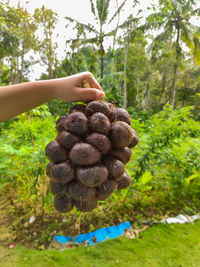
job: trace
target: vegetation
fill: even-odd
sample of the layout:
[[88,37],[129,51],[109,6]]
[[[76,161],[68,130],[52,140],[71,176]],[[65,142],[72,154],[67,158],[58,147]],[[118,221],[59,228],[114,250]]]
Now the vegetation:
[[[200,101],[200,69],[199,65],[200,47],[200,28],[193,24],[191,18],[199,18],[200,11],[195,0],[159,0],[159,5],[154,4],[149,8],[150,14],[144,22],[139,15],[145,10],[138,10],[136,0],[132,9],[138,15],[126,17],[126,22],[121,22],[120,15],[125,7],[126,1],[117,2],[116,12],[111,15],[109,6],[116,1],[99,0],[91,1],[91,11],[98,21],[98,29],[91,25],[84,25],[72,18],[66,18],[66,23],[72,25],[77,34],[76,40],[66,40],[69,51],[63,60],[58,60],[56,54],[57,45],[52,38],[58,18],[55,12],[45,7],[36,10],[32,16],[22,5],[11,6],[10,2],[0,3],[0,72],[1,86],[28,81],[31,67],[36,63],[36,54],[46,67],[46,72],[41,74],[41,79],[62,77],[86,70],[94,73],[106,94],[106,100],[120,107],[125,106],[131,115],[131,127],[137,131],[140,142],[136,149],[132,150],[132,157],[127,166],[127,172],[132,180],[130,187],[114,194],[106,201],[101,201],[97,208],[92,212],[85,214],[73,210],[67,215],[61,215],[53,209],[53,198],[48,186],[49,181],[45,171],[47,161],[44,150],[46,145],[55,139],[56,135],[55,127],[58,116],[66,114],[72,105],[55,100],[0,124],[0,194],[10,201],[9,210],[16,218],[12,228],[18,242],[29,242],[33,247],[47,246],[55,232],[71,235],[118,223],[123,220],[130,220],[135,227],[140,226],[145,218],[158,219],[163,216],[180,212],[191,214],[199,211],[200,177],[200,115],[199,111]],[[107,49],[104,44],[104,37],[110,38],[112,45]],[[113,23],[113,30],[107,32],[105,26],[107,22]],[[33,214],[37,218],[31,226],[28,221]],[[42,32],[44,37],[42,40],[37,36],[38,30]],[[32,50],[34,56],[29,56]]]

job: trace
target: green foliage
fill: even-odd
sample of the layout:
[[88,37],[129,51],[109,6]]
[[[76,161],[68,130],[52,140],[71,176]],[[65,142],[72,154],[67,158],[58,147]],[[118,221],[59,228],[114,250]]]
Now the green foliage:
[[47,143],[55,138],[55,119],[51,117],[49,112],[46,106],[42,106],[27,113],[19,116],[18,115],[17,120],[11,122],[8,127],[3,129],[0,138],[2,144],[0,150],[1,185],[7,186],[16,192],[16,198],[17,202],[21,203],[24,208],[37,207],[37,203],[43,204],[43,197],[46,196],[46,191],[47,179],[45,173],[45,166],[47,162],[44,151],[44,149]]

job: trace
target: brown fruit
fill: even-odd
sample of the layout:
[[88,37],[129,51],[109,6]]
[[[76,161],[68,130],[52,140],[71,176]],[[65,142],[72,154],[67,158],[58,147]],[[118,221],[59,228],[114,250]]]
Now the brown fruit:
[[129,146],[133,137],[133,134],[130,126],[126,123],[122,121],[118,121],[113,124],[111,129],[110,132],[110,139],[112,143],[113,147],[120,149],[122,149],[125,147]]
[[109,107],[109,115],[108,115],[110,122],[118,121],[117,120],[117,113],[115,112],[116,108],[116,106],[114,104],[110,103],[108,103]]
[[76,183],[71,183],[69,186],[69,193],[70,195],[74,200],[87,201],[95,196],[96,192],[96,190],[94,188],[88,187],[78,182]]
[[62,116],[57,120],[56,124],[56,128],[58,132],[59,133],[63,131],[64,129],[64,122],[66,118],[66,116]]
[[74,112],[70,114],[69,114],[66,119],[64,125],[65,129],[68,131],[81,136],[86,135],[88,132],[89,122],[86,116],[81,112]]
[[54,199],[54,205],[55,209],[62,213],[68,212],[72,210],[74,205],[73,201],[67,197],[65,196],[66,197],[62,196],[56,196]]
[[74,175],[74,170],[72,166],[69,162],[61,162],[63,163],[56,164],[53,166],[52,171],[52,176],[56,181],[60,183],[64,183],[64,184],[69,182],[73,179]]
[[87,106],[82,104],[78,104],[74,106],[70,109],[69,114],[75,112],[79,111],[80,112],[85,112],[86,107]]
[[52,169],[54,164],[52,163],[54,162],[49,162],[46,167],[46,174],[49,178],[53,178],[52,175]]
[[74,144],[79,142],[81,141],[80,137],[77,136],[69,132],[63,131],[56,137],[56,141],[61,145],[59,146],[66,148],[64,149],[70,150]]
[[89,187],[94,187],[99,185],[107,180],[108,174],[108,169],[103,165],[99,165],[91,167],[86,167],[78,168],[77,171],[77,179],[83,184]]
[[100,161],[101,157],[101,154],[98,149],[91,145],[86,143],[76,143],[72,148],[70,152],[69,157],[74,164],[81,166],[86,166],[94,164]]
[[100,100],[96,100],[91,102],[87,105],[86,110],[86,115],[89,116],[93,115],[95,113],[100,112],[107,116],[108,116],[110,111],[109,110],[109,106],[107,102]]
[[85,201],[75,200],[74,203],[75,201],[75,205],[77,209],[78,210],[83,212],[87,212],[91,211],[96,208],[98,201],[96,198],[97,197],[95,197],[87,201]]
[[66,185],[62,183],[58,183],[58,182],[52,179],[51,179],[49,184],[51,193],[55,195],[59,195],[61,196],[66,195],[67,191],[67,187]]
[[110,149],[111,147],[111,143],[108,138],[104,135],[97,133],[93,133],[91,134],[87,137],[85,141],[90,144],[94,146],[100,150],[102,154],[106,154]]
[[104,166],[105,165],[108,169],[108,171],[110,175],[115,180],[119,179],[122,176],[124,172],[124,164],[119,160],[111,156],[105,156],[103,159]]
[[68,156],[68,155],[67,151],[60,147],[60,146],[57,141],[53,141],[48,144],[47,145],[45,149],[46,155],[50,160],[51,161],[55,163],[58,163],[66,160]]
[[132,148],[138,144],[139,140],[137,133],[133,128],[132,130],[132,134],[133,134],[131,142],[129,145],[130,148]]
[[110,196],[115,190],[117,187],[117,182],[113,180],[108,180],[102,184],[98,187],[97,188],[97,196],[98,200],[104,200]]
[[129,114],[125,109],[121,108],[116,108],[114,112],[116,115],[117,122],[118,121],[123,121],[127,123],[129,125],[131,125],[131,118]]
[[131,179],[129,175],[125,172],[124,172],[123,176],[119,179],[117,181],[117,185],[118,183],[117,189],[121,190],[122,189],[127,188],[131,183]]
[[109,119],[103,114],[99,112],[98,112],[94,114],[93,114],[90,119],[90,127],[92,130],[92,131],[100,133],[106,135],[109,133],[110,129],[111,128]]
[[126,148],[120,149],[112,148],[108,153],[108,154],[113,156],[123,162],[123,164],[129,163],[127,162],[130,160],[132,152],[130,148],[128,147],[124,147]]

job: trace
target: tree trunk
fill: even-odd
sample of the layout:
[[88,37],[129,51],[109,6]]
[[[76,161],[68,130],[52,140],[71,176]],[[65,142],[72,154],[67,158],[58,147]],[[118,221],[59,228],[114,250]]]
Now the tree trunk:
[[101,67],[100,66],[101,72],[100,77],[103,78],[104,74],[104,50],[102,40],[100,40],[100,53]]
[[127,79],[126,74],[127,63],[128,51],[128,45],[127,43],[125,50],[125,55],[124,70],[124,107],[126,110],[127,106],[127,84],[126,77]]
[[165,71],[163,74],[162,81],[162,87],[160,99],[159,103],[160,105],[160,110],[162,110],[164,105],[165,105],[165,101],[164,97],[166,84],[167,79],[167,75]]
[[99,38],[100,48],[100,65],[101,63],[100,70],[101,70],[100,77],[103,78],[104,74],[104,54],[103,39],[103,32],[102,28],[103,26],[104,25],[100,24],[100,34]]
[[19,82],[19,61],[17,56],[16,58],[16,62],[15,71],[15,75],[14,84],[18,84]]
[[173,109],[175,109],[175,105],[176,91],[176,80],[177,68],[177,64],[175,64],[174,67],[173,77],[172,90],[172,95],[171,104]]
[[[119,26],[120,12],[118,12],[117,19],[117,24],[113,38],[112,54],[111,67],[111,82],[113,82],[113,78],[114,66],[114,54],[113,56],[114,50],[116,39],[117,33]],[[116,0],[117,9],[119,8],[118,1],[119,0]]]
[[178,25],[177,28],[178,26],[177,31],[176,48],[176,61],[174,65],[173,77],[172,90],[172,95],[171,104],[173,109],[175,109],[176,93],[176,81],[177,75],[178,65],[180,50],[179,42],[180,30]]
[[145,76],[145,85],[144,89],[143,94],[142,106],[144,111],[147,111],[148,101],[148,81],[149,75],[148,72]]
[[9,84],[13,84],[14,83],[14,79],[13,68],[13,62],[11,58],[10,63],[11,64],[10,71],[10,80]]
[[126,45],[125,46],[125,53],[124,68],[124,107],[126,110],[127,106],[127,88],[126,73],[127,66],[128,52],[130,41],[132,29],[132,25],[130,23],[130,28],[128,28],[127,41]]
[[24,67],[24,43],[22,46],[21,62],[21,66],[20,79],[20,83],[24,82],[23,81],[23,77]]
[[136,96],[136,102],[140,103],[139,96],[139,85],[140,79],[139,75],[138,66],[137,66],[136,70],[137,68],[137,73],[136,86],[136,91],[137,89]]

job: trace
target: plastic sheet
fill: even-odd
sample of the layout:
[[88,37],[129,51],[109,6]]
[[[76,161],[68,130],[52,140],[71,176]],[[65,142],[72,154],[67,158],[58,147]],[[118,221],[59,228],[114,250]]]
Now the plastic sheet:
[[128,230],[133,229],[130,222],[128,220],[127,222],[123,222],[116,226],[112,226],[104,228],[99,229],[95,231],[84,234],[81,234],[73,237],[63,236],[54,236],[52,244],[53,243],[59,242],[61,244],[65,244],[69,243],[71,247],[73,243],[75,247],[76,246],[80,246],[81,244],[86,245],[92,245],[96,243],[99,243],[105,240],[115,238],[123,235],[127,229]]
[[200,219],[200,214],[194,215],[193,216],[178,214],[180,215],[178,215],[175,217],[171,217],[164,219],[161,220],[160,223],[166,223],[170,224],[175,223],[183,224],[187,222],[191,223],[192,222],[198,219]]

